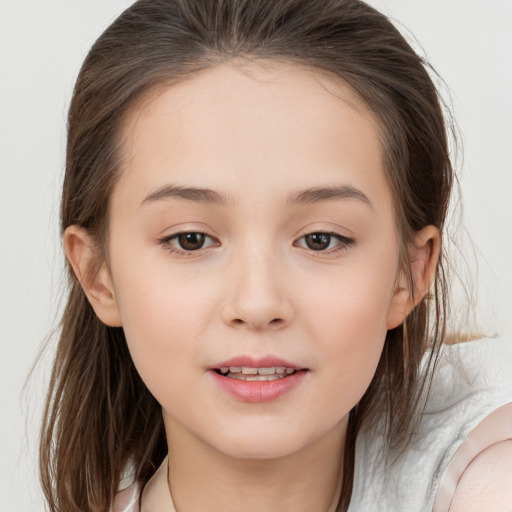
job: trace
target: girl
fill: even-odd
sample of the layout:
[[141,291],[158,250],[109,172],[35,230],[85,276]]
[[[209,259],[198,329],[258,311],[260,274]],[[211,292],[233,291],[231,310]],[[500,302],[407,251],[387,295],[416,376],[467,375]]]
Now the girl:
[[66,171],[62,200],[62,232],[71,281],[43,424],[40,465],[43,485],[51,511],[348,511],[503,510],[512,500],[508,483],[512,470],[512,383],[505,365],[512,351],[504,341],[482,340],[444,347],[448,306],[442,235],[453,181],[443,116],[436,90],[421,60],[385,17],[359,0],[139,0],[119,17],[96,42],[81,69],[70,108]]

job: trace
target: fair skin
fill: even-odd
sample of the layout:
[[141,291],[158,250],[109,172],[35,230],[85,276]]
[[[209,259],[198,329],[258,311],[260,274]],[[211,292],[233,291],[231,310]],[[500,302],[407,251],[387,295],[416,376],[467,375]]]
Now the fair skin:
[[[376,370],[387,330],[398,326],[427,290],[437,262],[440,235],[431,225],[418,233],[409,248],[415,288],[412,299],[408,278],[399,270],[399,241],[391,193],[386,181],[378,125],[366,106],[348,86],[338,83],[334,95],[332,83],[319,74],[281,64],[275,67],[252,63],[242,69],[229,63],[209,69],[186,81],[148,94],[133,108],[123,129],[123,173],[111,197],[108,259],[89,280],[84,277],[93,257],[94,242],[84,230],[73,225],[64,232],[65,251],[99,318],[108,325],[123,327],[135,366],[162,407],[170,457],[170,483],[178,511],[333,511],[339,493],[340,463],[348,413],[365,392]],[[220,364],[241,357],[247,367],[277,367],[261,361],[280,359],[298,373],[279,380],[241,385],[231,374],[221,375]],[[283,392],[276,383],[293,382]]]
[[491,512],[510,512],[512,501],[512,488],[510,484],[512,472],[512,439],[494,444],[479,454],[465,470],[458,485],[448,512],[479,512],[485,510]]

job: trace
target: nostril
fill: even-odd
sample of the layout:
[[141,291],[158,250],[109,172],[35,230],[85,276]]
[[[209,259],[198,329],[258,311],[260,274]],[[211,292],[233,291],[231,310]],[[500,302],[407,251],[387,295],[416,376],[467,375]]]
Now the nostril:
[[270,325],[275,325],[279,326],[280,325],[284,322],[283,319],[279,318],[274,318],[270,323]]
[[233,323],[237,325],[241,325],[245,323],[244,322],[242,319],[236,318],[234,320],[233,318]]

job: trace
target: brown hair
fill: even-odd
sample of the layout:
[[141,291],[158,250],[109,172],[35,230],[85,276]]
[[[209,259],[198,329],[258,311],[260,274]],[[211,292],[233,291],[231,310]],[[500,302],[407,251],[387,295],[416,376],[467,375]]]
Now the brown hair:
[[[268,59],[310,67],[346,82],[361,96],[380,123],[388,181],[395,198],[397,223],[402,242],[402,267],[408,269],[406,246],[415,232],[430,224],[443,229],[453,178],[442,111],[437,92],[424,63],[384,15],[358,0],[140,0],[125,11],[101,36],[90,51],[79,74],[69,112],[67,154],[61,213],[62,230],[73,224],[85,227],[97,242],[101,257],[105,257],[110,192],[120,175],[121,159],[119,135],[124,119],[134,102],[153,87],[186,79],[199,71],[236,57],[249,60]],[[136,478],[146,482],[167,453],[160,406],[145,387],[131,361],[122,328],[110,328],[99,322],[77,280],[69,268],[70,287],[44,415],[40,451],[40,468],[43,487],[51,512],[108,511],[125,467],[132,466]],[[388,332],[378,369],[364,397],[351,412],[344,454],[343,486],[338,511],[347,511],[352,489],[356,437],[362,426],[371,425],[377,411],[385,410],[388,441],[403,447],[416,415],[418,398],[428,384],[446,321],[446,283],[441,256],[430,296],[422,300],[401,326]],[[432,347],[427,373],[420,375],[419,364],[428,346]]]

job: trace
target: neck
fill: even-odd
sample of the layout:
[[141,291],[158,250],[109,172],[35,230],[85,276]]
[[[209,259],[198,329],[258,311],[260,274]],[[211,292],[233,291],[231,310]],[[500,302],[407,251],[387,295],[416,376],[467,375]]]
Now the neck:
[[345,422],[295,453],[274,459],[251,459],[237,458],[224,454],[205,444],[177,425],[166,426],[169,450],[169,483],[176,512],[233,512],[241,510],[245,512],[281,512],[285,511],[304,512],[316,511],[335,512],[339,497],[341,477],[342,459],[346,424]]

